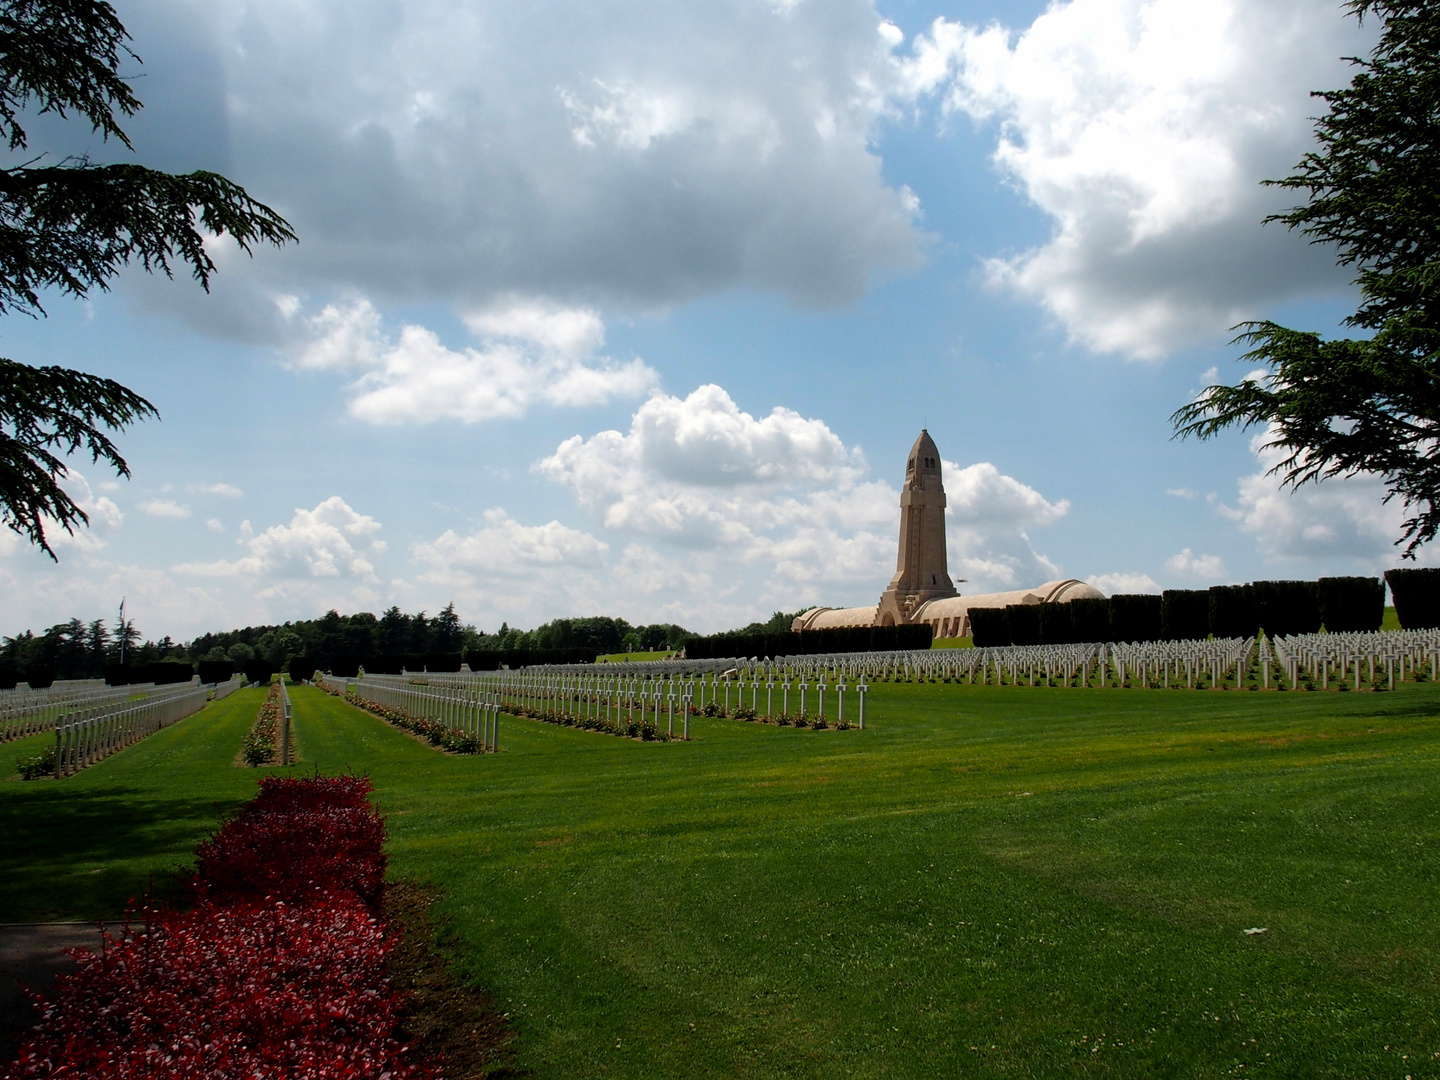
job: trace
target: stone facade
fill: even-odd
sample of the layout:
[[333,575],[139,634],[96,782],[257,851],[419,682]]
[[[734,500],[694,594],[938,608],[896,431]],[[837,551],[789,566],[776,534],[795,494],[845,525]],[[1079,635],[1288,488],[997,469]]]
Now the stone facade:
[[793,631],[930,623],[936,638],[970,636],[969,610],[978,607],[994,608],[1015,604],[1061,603],[1082,598],[1103,598],[1103,592],[1075,579],[1056,580],[1032,589],[961,597],[948,573],[944,514],[946,505],[939,452],[927,431],[922,430],[909,454],[900,501],[900,522],[896,572],[876,606],[844,609],[813,608],[792,621]]
[[907,624],[913,620],[918,609],[928,601],[957,596],[957,590],[948,574],[944,512],[946,505],[939,452],[927,431],[923,429],[909,453],[900,500],[900,524],[896,572],[878,605],[878,625]]

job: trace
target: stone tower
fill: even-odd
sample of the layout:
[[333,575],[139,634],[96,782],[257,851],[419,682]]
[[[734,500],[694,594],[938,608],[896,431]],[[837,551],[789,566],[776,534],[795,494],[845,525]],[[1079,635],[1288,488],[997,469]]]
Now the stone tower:
[[919,606],[929,600],[957,596],[957,590],[948,574],[944,514],[946,503],[938,451],[927,431],[923,428],[909,455],[900,501],[901,512],[897,571],[880,600],[876,620],[879,625],[906,624]]

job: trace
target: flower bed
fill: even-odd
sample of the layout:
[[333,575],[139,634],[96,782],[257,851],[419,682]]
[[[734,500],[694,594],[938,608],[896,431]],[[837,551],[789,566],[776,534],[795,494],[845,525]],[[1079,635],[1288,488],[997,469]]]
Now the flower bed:
[[576,717],[551,710],[539,709],[510,703],[502,706],[504,712],[521,718],[646,741],[667,742],[678,738],[659,728],[650,720],[611,721],[600,717]]
[[16,763],[17,769],[22,779],[27,781],[41,777],[54,775],[56,762],[55,746],[49,744],[39,754],[17,758]]
[[747,706],[740,706],[728,712],[722,705],[712,701],[705,705],[703,710],[694,708],[695,714],[711,717],[736,719],[749,722],[782,726],[792,726],[798,729],[810,728],[816,730],[833,729],[839,731],[851,730],[853,725],[847,721],[831,722],[823,717],[812,717],[808,712],[794,713],[783,712],[772,715],[758,714],[754,709]]
[[455,754],[477,754],[482,747],[478,738],[460,729],[449,727],[437,721],[413,716],[400,710],[375,703],[359,696],[353,690],[344,698],[347,702],[376,716],[395,726],[424,738],[432,745]]
[[265,778],[259,795],[199,850],[200,866],[193,886],[198,904],[188,912],[144,910],[144,926],[108,940],[102,956],[76,949],[79,971],[59,980],[56,1000],[41,1003],[42,1021],[15,1063],[0,1073],[5,1079],[66,1077],[195,1080],[221,1077],[312,1080],[424,1080],[438,1076],[437,1068],[407,1062],[407,1048],[395,1038],[399,996],[387,984],[383,965],[395,942],[376,912],[384,866],[384,822],[367,806],[368,782],[357,778]]
[[256,767],[277,763],[278,758],[278,730],[282,709],[280,684],[272,684],[270,691],[262,705],[256,720],[242,742],[242,753],[247,766]]

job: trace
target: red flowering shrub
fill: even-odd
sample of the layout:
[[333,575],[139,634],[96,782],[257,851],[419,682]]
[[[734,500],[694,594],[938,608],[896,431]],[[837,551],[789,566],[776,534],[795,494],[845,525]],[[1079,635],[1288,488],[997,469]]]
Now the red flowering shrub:
[[205,903],[187,914],[163,913],[145,931],[110,943],[103,957],[76,950],[81,965],[56,1001],[45,1008],[39,1036],[29,1042],[6,1075],[11,1078],[82,1076],[95,1080],[223,1078],[395,1078],[431,1077],[434,1070],[407,1065],[404,1047],[391,1037],[397,1021],[396,996],[386,984],[382,966],[390,948],[379,922],[356,897],[337,894],[304,906],[276,901],[222,905]]
[[44,1018],[14,1064],[0,1073],[4,1080],[70,1077],[139,1080],[429,1080],[438,1070],[406,1063],[406,1048],[396,1041],[397,995],[389,987],[382,967],[392,944],[375,912],[384,870],[384,821],[368,806],[369,781],[363,778],[266,778],[257,797],[199,849],[198,904],[190,913],[148,912],[144,931],[108,938],[103,956],[75,949],[79,972],[60,978],[54,1002],[40,1002]]
[[382,818],[365,807],[336,808],[277,811],[247,809],[197,850],[200,865],[197,883],[201,894],[222,903],[273,896],[296,901],[308,900],[313,894],[341,890],[352,892],[368,905],[379,901],[386,861],[381,848],[386,834]]
[[298,902],[320,892],[350,891],[372,907],[379,902],[385,868],[383,819],[368,804],[369,780],[361,777],[315,778],[265,777],[259,795],[198,849],[199,869],[196,885],[201,894],[222,903],[275,897]]
[[275,810],[367,807],[372,786],[368,777],[350,775],[331,777],[316,776],[310,777],[264,776],[259,783],[259,794],[245,807],[260,810]]

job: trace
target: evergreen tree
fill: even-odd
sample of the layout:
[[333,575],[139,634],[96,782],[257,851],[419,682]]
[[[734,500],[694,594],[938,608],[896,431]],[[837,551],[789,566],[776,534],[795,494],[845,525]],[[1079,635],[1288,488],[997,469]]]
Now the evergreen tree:
[[460,651],[463,641],[462,626],[452,600],[437,616],[433,624],[433,651],[443,653],[451,653]]
[[[222,175],[202,171],[176,176],[129,163],[99,164],[82,155],[48,163],[43,154],[28,155],[30,117],[47,114],[86,121],[94,133],[133,149],[119,122],[142,107],[119,68],[125,59],[140,60],[128,47],[129,35],[106,0],[0,0],[0,140],[7,144],[13,164],[0,168],[0,312],[44,314],[39,295],[48,288],[82,299],[131,262],[171,277],[174,263],[186,265],[204,289],[217,268],[206,245],[207,237],[227,235],[247,252],[259,241],[279,245],[295,238],[286,221]],[[85,512],[59,485],[69,472],[63,458],[81,451],[128,477],[129,467],[106,433],[158,414],[151,403],[114,381],[59,367],[34,367],[0,358],[0,521],[55,558],[45,533],[49,521],[70,532],[89,521]]]
[[1369,337],[1325,341],[1316,333],[1289,329],[1269,321],[1244,324],[1238,341],[1250,347],[1241,361],[1269,367],[1269,376],[1211,388],[1172,416],[1177,435],[1209,438],[1229,427],[1267,427],[1267,446],[1285,453],[1273,471],[1292,487],[1334,476],[1371,472],[1384,477],[1389,499],[1398,497],[1412,514],[1402,525],[1407,559],[1440,530],[1440,456],[1434,448],[1440,436],[1440,0],[1350,0],[1349,9],[1359,19],[1373,12],[1383,29],[1369,60],[1351,58],[1359,69],[1348,89],[1316,93],[1330,108],[1315,127],[1319,148],[1303,158],[1293,176],[1268,183],[1307,194],[1307,203],[1273,218],[1321,243],[1336,245],[1339,264],[1356,268],[1362,304],[1345,322]]

